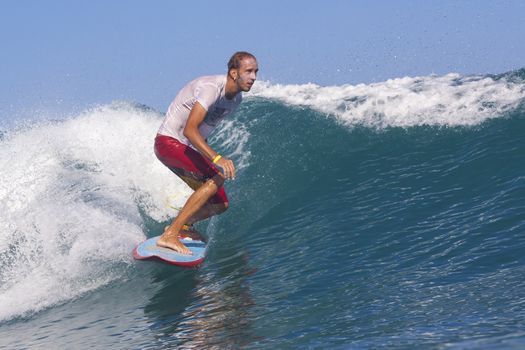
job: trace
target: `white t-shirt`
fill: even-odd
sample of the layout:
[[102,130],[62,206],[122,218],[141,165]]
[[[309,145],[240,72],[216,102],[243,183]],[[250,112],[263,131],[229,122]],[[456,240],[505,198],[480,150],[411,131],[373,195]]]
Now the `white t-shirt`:
[[204,120],[199,127],[200,134],[206,139],[213,130],[225,116],[234,112],[242,100],[242,96],[239,92],[231,101],[225,97],[225,87],[227,79],[227,75],[216,75],[214,76],[206,76],[195,79],[186,85],[177,95],[170,105],[163,121],[158,131],[159,134],[172,137],[187,145],[191,146],[190,142],[183,134],[190,112],[196,102],[199,102],[207,112]]

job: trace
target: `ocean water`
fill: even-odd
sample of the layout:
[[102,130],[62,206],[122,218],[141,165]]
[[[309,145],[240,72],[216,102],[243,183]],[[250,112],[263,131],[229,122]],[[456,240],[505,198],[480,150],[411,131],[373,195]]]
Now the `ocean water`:
[[122,102],[96,107],[65,119],[23,123],[1,131],[0,148],[0,349],[241,349],[397,349],[521,349],[525,345],[525,70],[491,76],[462,76],[457,74],[394,79],[377,84],[322,87],[314,84],[286,85],[258,82],[237,113],[224,122],[209,142],[236,162],[239,177],[226,185],[232,207],[224,214],[198,226],[210,239],[209,257],[199,269],[185,269],[159,263],[134,261],[130,252],[137,243],[159,233],[191,192],[152,154],[153,140],[163,114],[136,103]]

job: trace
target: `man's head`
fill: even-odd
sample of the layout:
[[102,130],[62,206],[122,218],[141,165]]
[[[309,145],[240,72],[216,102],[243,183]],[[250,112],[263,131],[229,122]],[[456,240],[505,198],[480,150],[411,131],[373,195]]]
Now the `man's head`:
[[241,51],[235,53],[230,59],[228,63],[228,77],[232,79],[235,83],[240,91],[246,92],[250,90],[252,86],[256,79],[258,70],[258,65],[255,56],[247,52]]

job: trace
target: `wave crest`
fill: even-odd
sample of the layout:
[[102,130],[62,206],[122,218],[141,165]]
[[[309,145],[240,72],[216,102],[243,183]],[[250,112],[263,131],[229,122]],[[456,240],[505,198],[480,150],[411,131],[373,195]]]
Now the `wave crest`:
[[518,107],[525,98],[525,85],[522,77],[514,75],[492,76],[463,76],[454,72],[443,76],[406,77],[388,80],[380,83],[323,87],[312,83],[300,85],[289,85],[273,84],[266,81],[258,82],[249,96],[275,99],[290,105],[310,107],[320,112],[334,116],[341,122],[350,126],[361,125],[374,128],[397,127],[409,127],[422,125],[445,126],[464,126],[477,125],[488,119],[502,116]]

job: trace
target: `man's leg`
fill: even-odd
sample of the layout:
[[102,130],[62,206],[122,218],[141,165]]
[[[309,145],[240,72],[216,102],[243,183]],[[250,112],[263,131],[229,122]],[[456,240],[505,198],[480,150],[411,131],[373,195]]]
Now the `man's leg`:
[[170,248],[182,254],[191,254],[191,251],[180,242],[178,238],[178,235],[182,227],[186,223],[192,223],[193,220],[211,216],[213,213],[209,211],[205,212],[204,207],[206,203],[217,191],[224,183],[224,178],[222,174],[218,174],[208,180],[191,195],[175,219],[158,240],[157,245],[164,247]]
[[223,203],[219,204],[215,203],[205,203],[205,205],[198,210],[186,223],[190,225],[209,218],[213,216],[218,215],[226,211],[228,207],[228,203]]
[[[213,216],[218,215],[222,213],[227,210],[228,206],[228,202],[218,203],[213,203],[208,202],[201,208],[185,223],[191,227],[189,228],[182,227],[182,231],[179,231],[179,238],[184,237],[189,237],[195,240],[205,241],[205,240],[201,233],[194,229],[191,225],[209,218]],[[166,231],[171,225],[167,225],[164,230]]]

